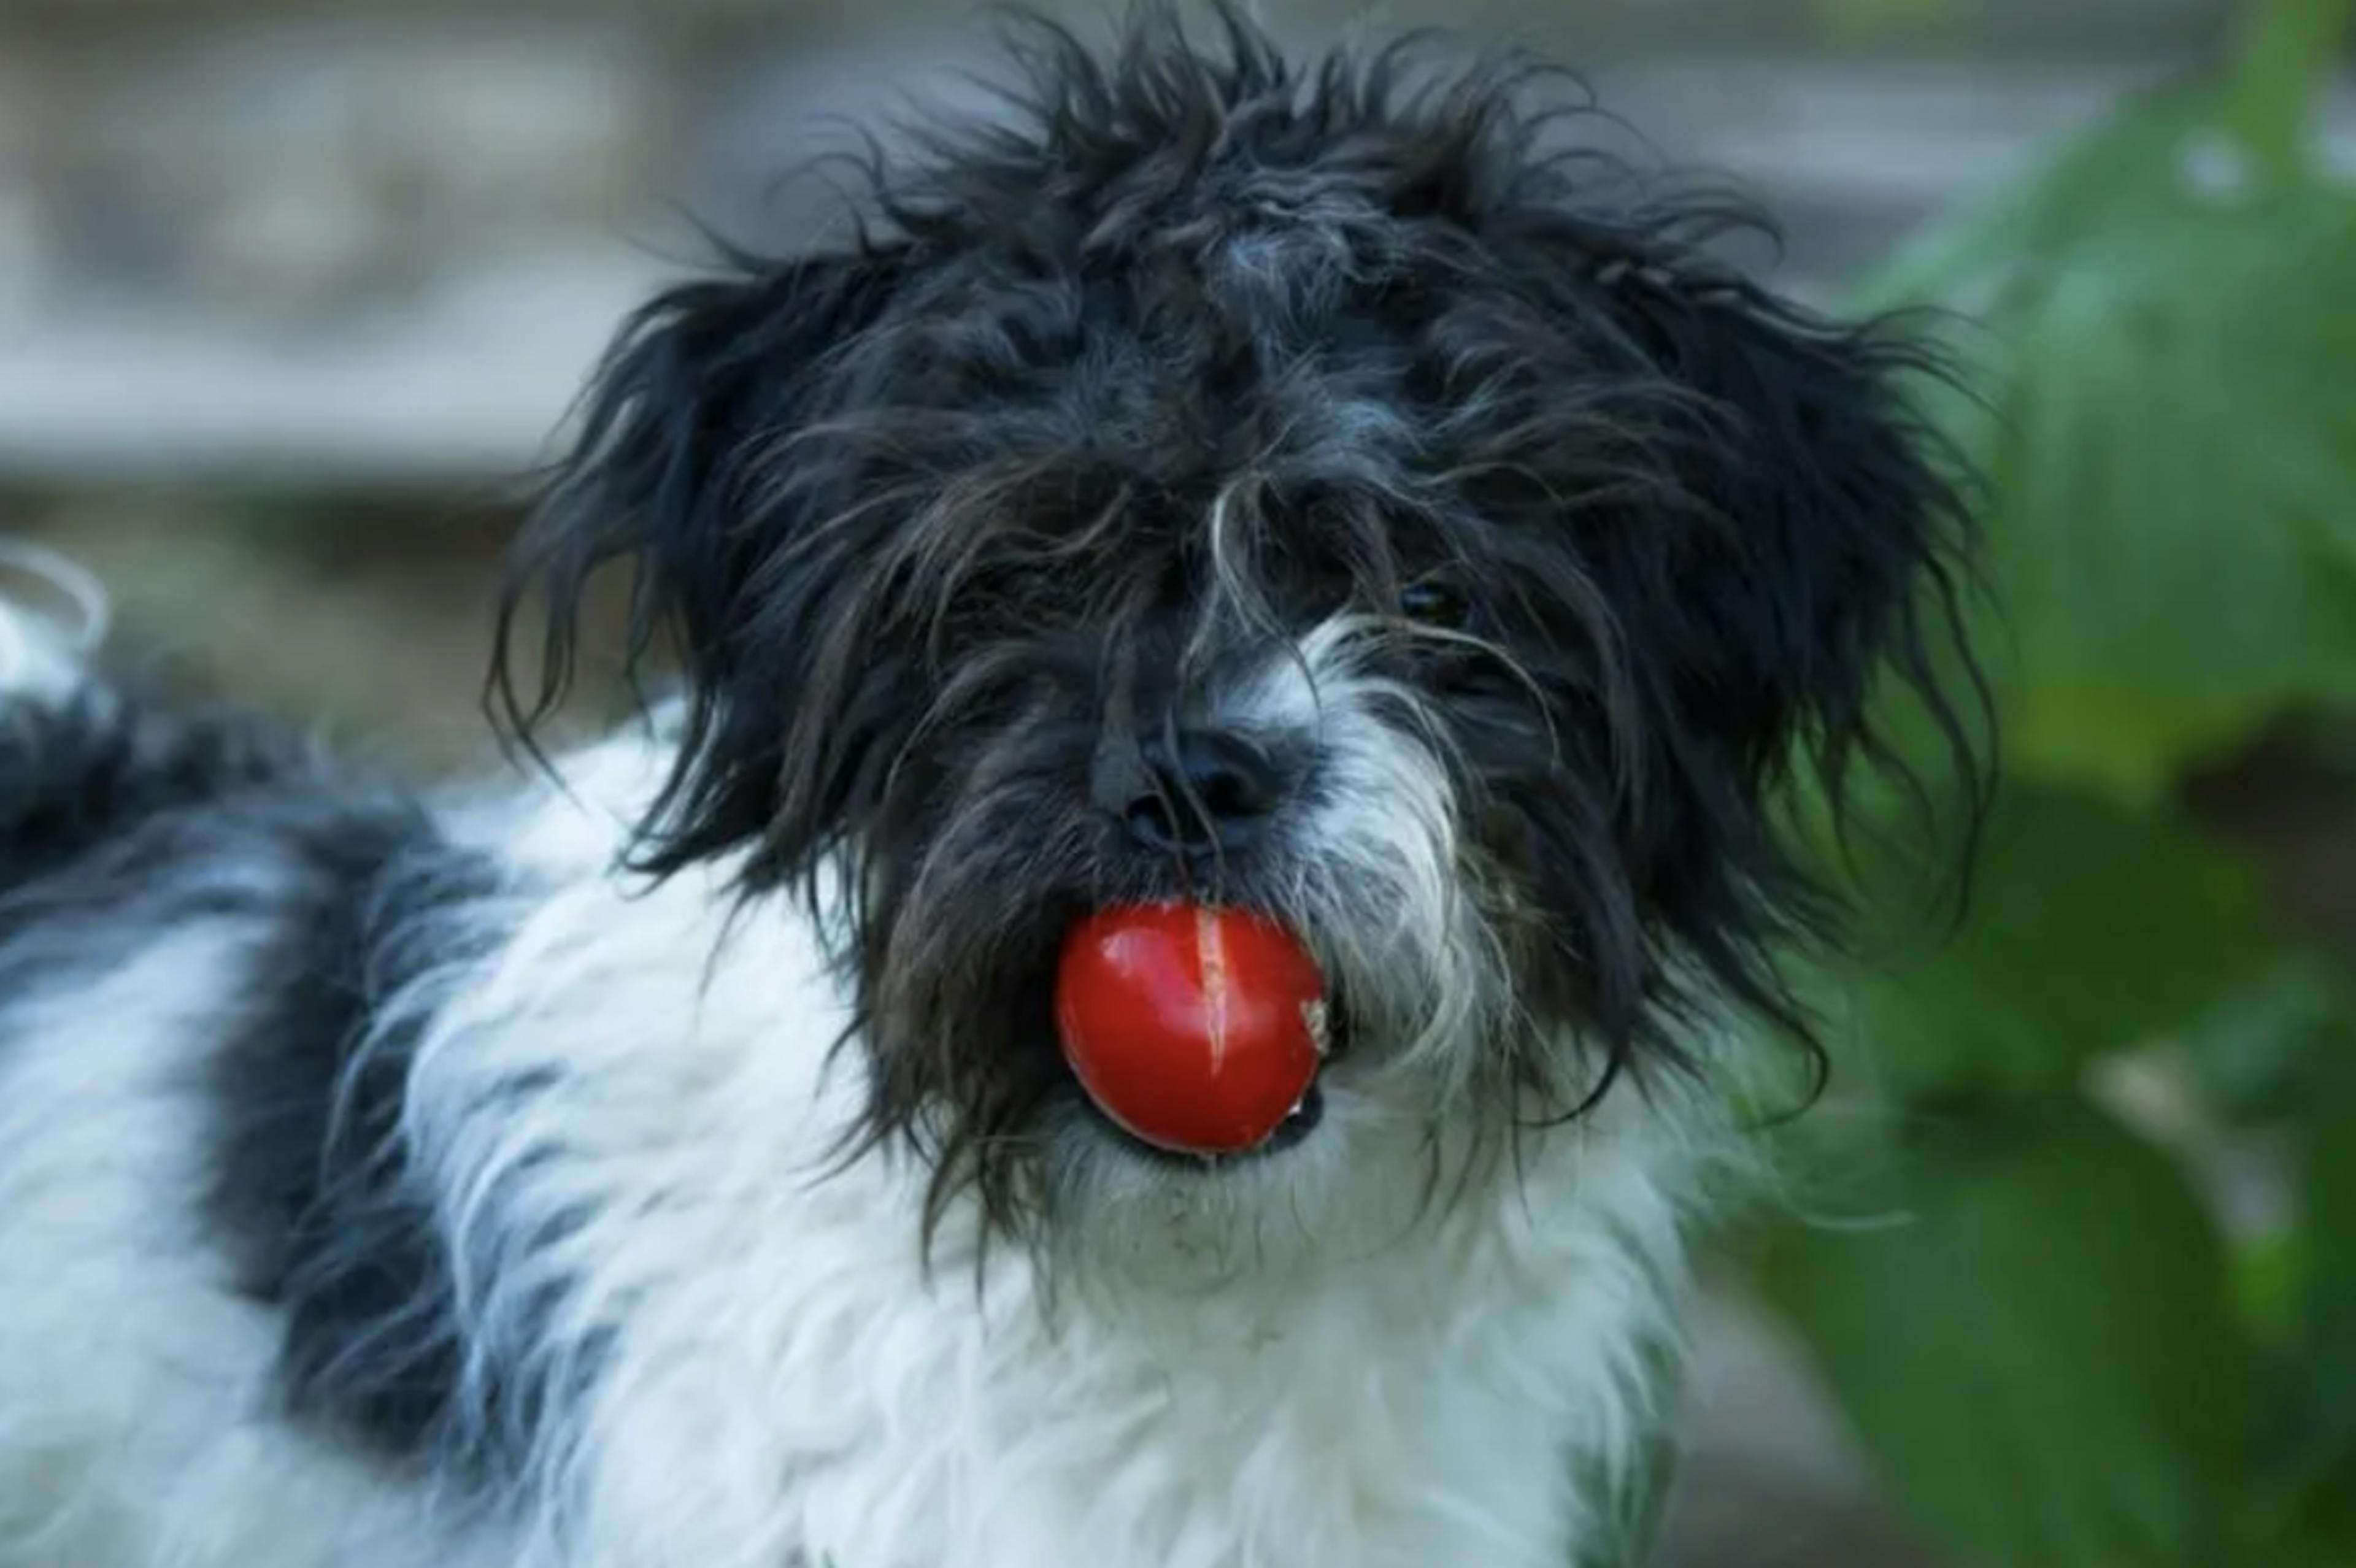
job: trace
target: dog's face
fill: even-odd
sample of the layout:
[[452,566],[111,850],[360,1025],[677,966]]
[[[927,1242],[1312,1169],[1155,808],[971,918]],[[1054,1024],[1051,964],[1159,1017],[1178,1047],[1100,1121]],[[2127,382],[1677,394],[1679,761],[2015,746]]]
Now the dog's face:
[[749,891],[781,897],[823,855],[854,867],[841,919],[872,1071],[871,1133],[914,1136],[937,1165],[937,1199],[975,1189],[994,1219],[1019,1225],[1087,1183],[1239,1179],[1147,1154],[1087,1112],[1055,1041],[1051,994],[1060,943],[1079,915],[1110,904],[1186,897],[1269,911],[1302,935],[1332,978],[1339,1046],[1321,1090],[1250,1168],[1300,1160],[1325,1172],[1578,1111],[1622,1068],[1673,1057],[1679,1014],[1724,1000],[1782,1011],[1769,951],[1819,912],[1772,820],[1787,768],[1869,752],[1868,688],[1885,673],[1932,688],[1933,635],[1960,517],[1895,401],[1913,351],[1880,333],[1815,326],[1687,248],[1712,212],[1644,209],[1601,163],[1541,156],[1518,80],[1494,71],[1415,91],[1399,62],[1300,78],[1240,28],[1215,58],[1148,26],[1108,64],[1042,34],[1027,123],[943,142],[920,170],[880,181],[884,234],[851,252],[741,270],[670,293],[637,322],[612,357],[531,557],[555,603],[558,677],[583,577],[616,557],[637,565],[641,637],[675,637],[691,683],[683,752],[645,842],[657,869],[749,851]]

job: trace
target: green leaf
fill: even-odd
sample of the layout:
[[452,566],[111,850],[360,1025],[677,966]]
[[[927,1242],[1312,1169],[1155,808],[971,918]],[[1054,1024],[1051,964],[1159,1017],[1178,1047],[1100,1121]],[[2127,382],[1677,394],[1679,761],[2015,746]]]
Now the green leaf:
[[1801,1335],[1896,1502],[1959,1563],[1984,1568],[2205,1568],[2227,1561],[2233,1488],[2245,1450],[2247,1368],[2224,1296],[2222,1248],[2209,1220],[2177,1168],[2155,1150],[2081,1104],[1997,1128],[1951,1127],[1918,1136],[1887,1187],[1859,1200],[1853,1223],[1786,1227],[1770,1240],[1762,1284]]
[[2258,0],[2244,8],[2249,19],[2222,109],[2222,117],[2263,173],[2275,176],[2306,170],[2318,100],[2343,56],[2351,20],[2356,20],[2356,0]]
[[[2356,1349],[2356,1083],[2352,1083],[2308,1125],[2302,1141],[2301,1212],[2313,1264],[2313,1289],[2318,1317],[2345,1329],[2351,1349]],[[2356,1451],[2356,1405],[2348,1411],[2351,1448]]]
[[2329,1063],[2313,1104],[2293,1122],[2299,1161],[2300,1251],[2306,1265],[2298,1346],[2284,1380],[2285,1411],[2269,1481],[2256,1499],[2270,1563],[2288,1568],[2348,1568],[2356,1563],[2356,1061]]
[[1851,293],[1849,306],[1864,315],[1933,303],[1981,315],[2003,304],[2007,289],[2069,238],[2101,221],[2113,208],[2144,198],[2173,177],[2165,165],[2165,154],[2202,123],[2211,111],[2208,94],[2178,94],[2158,97],[2071,144],[2026,177],[2005,183],[1908,240]]
[[2285,709],[2356,699],[2356,404],[2343,390],[2356,373],[2356,198],[2321,181],[2293,178],[2224,195],[2196,189],[2191,155],[2214,117],[2213,101],[2184,95],[2121,118],[2027,180],[1909,248],[1862,296],[1870,307],[1921,302],[1961,306],[1983,325],[1953,333],[1994,413],[1949,400],[1929,411],[1988,474],[1990,570],[2005,619],[1998,684],[2015,771],[2085,783],[2136,801],[2155,802],[2184,766],[2229,747]]
[[2238,693],[2206,692],[2133,676],[2061,669],[2011,681],[2004,712],[2006,750],[2016,769],[2093,785],[2128,804],[2147,808],[2161,805],[2173,793],[2185,764],[2222,756],[2254,737],[2269,715]]
[[[2297,1126],[2299,1164],[2299,1213],[2308,1266],[2305,1313],[2308,1355],[2304,1379],[2308,1446],[2330,1456],[2343,1474],[2356,1477],[2356,1076],[2355,1064],[2342,1064],[2337,1081]],[[2356,1505],[2349,1512],[2356,1522]]]
[[2356,1465],[2319,1487],[2305,1499],[2305,1505],[2277,1537],[2269,1539],[2263,1561],[2266,1568],[2350,1568],[2356,1563]]
[[2177,689],[2209,709],[2236,699],[2252,707],[2356,696],[2356,577],[2343,550],[2350,512],[2356,509],[2356,424],[2342,389],[2356,368],[2356,313],[2346,306],[2356,275],[2356,206],[2319,196],[2221,213],[2186,204],[2160,208],[2074,247],[2019,319],[2019,355],[2006,409],[2008,429],[1993,456],[1997,504],[1989,524],[1995,570],[2023,668],[2037,679],[2094,677]]
[[2232,997],[2186,1039],[2188,1058],[2204,1098],[2222,1117],[2245,1126],[2279,1125],[2286,1119],[2304,1118],[2341,1093],[2344,1077],[2356,1067],[2356,992],[2333,956],[2288,948],[2276,956],[2262,977]]
[[[2018,1100],[2072,1093],[2086,1060],[2192,1027],[2260,972],[2266,957],[2249,871],[2169,819],[2131,810],[2087,792],[2022,784],[2005,790],[1987,825],[1966,921],[1957,932],[1920,931],[1885,960],[1848,981],[1848,1027],[1844,1030],[1894,1091],[1921,1100],[1966,1094]],[[1900,895],[1869,873],[1869,897],[1890,905]]]

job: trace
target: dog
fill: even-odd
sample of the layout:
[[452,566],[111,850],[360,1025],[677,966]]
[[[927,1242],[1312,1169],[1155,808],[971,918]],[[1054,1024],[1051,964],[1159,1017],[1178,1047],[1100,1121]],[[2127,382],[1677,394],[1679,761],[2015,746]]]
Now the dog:
[[[1795,791],[1826,806],[1896,753],[1875,722],[1882,693],[1910,690],[1968,759],[1954,673],[1970,508],[1912,401],[1933,355],[1903,323],[1819,320],[1713,257],[1731,210],[1580,148],[1550,72],[1408,46],[1296,62],[1233,11],[1208,36],[1148,8],[1097,49],[1043,22],[1012,24],[1010,109],[876,157],[841,244],[787,258],[735,253],[657,298],[619,334],[518,549],[491,703],[524,765],[484,786],[423,791],[365,776],[262,724],[145,700],[27,613],[10,615],[0,798],[0,1564],[40,1568],[1538,1568],[1620,1560],[1665,1415],[1689,1227],[1749,1145],[1731,1087],[1815,1051],[1782,955],[1836,933],[1838,901],[1786,822]],[[1178,900],[1255,912],[1296,933],[1331,983],[1332,1048],[1312,1090],[1261,1147],[1203,1158],[1142,1145],[1091,1104],[1059,1049],[1052,996],[1065,937],[1091,911]],[[582,605],[611,571],[630,582],[626,652],[670,687],[608,740],[553,741],[590,632]]]

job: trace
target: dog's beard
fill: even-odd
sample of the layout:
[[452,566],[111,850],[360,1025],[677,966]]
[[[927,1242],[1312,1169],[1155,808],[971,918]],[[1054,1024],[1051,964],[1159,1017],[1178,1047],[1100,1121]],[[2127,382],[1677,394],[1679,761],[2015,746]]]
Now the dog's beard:
[[[1309,740],[1304,779],[1249,850],[1207,863],[1141,853],[1076,787],[1075,759],[1095,738],[1043,698],[988,735],[943,733],[934,744],[941,764],[904,763],[909,814],[865,848],[860,966],[873,1098],[870,1132],[911,1137],[934,1168],[934,1224],[970,1192],[992,1228],[1030,1236],[1117,1232],[1134,1249],[1160,1224],[1267,1249],[1271,1207],[1288,1228],[1354,1233],[1401,1224],[1469,1180],[1537,1105],[1575,1103],[1579,1072],[1568,1027],[1532,1009],[1520,974],[1557,951],[1495,851],[1469,834],[1473,781],[1445,701],[1382,670],[1380,654],[1397,630],[1374,620],[1333,619],[1257,661],[1211,695],[1219,722],[1252,733]],[[1255,1153],[1218,1161],[1155,1155],[1092,1111],[1062,1057],[1055,1030],[1054,987],[1064,937],[1091,910],[1179,897],[1269,915],[1300,936],[1327,977],[1336,1047],[1315,1089],[1314,1124]]]

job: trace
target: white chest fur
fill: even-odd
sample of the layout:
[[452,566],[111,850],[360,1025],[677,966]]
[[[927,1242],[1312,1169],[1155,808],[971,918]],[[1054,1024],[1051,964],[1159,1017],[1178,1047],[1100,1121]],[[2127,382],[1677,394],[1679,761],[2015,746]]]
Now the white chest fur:
[[[927,1273],[917,1249],[921,1171],[904,1153],[832,1160],[860,1066],[855,1051],[829,1058],[846,1014],[809,930],[795,919],[747,920],[712,959],[716,899],[692,877],[632,894],[588,876],[535,913],[492,976],[451,1008],[420,1056],[413,1126],[443,1186],[464,1260],[463,1307],[482,1341],[594,1388],[536,1453],[541,1510],[530,1557],[598,1568],[1376,1568],[1438,1563],[1562,1568],[1596,1501],[1582,1487],[1638,1450],[1649,1413],[1643,1355],[1665,1329],[1676,1270],[1676,1154],[1637,1102],[1534,1144],[1522,1179],[1355,1255],[1285,1250],[1281,1265],[1179,1285],[1066,1259],[1049,1294],[1033,1260],[1004,1247],[978,1275],[953,1218]],[[596,838],[587,816],[541,823],[519,847],[552,869]],[[497,1088],[526,1075],[550,1083],[520,1115]]]

